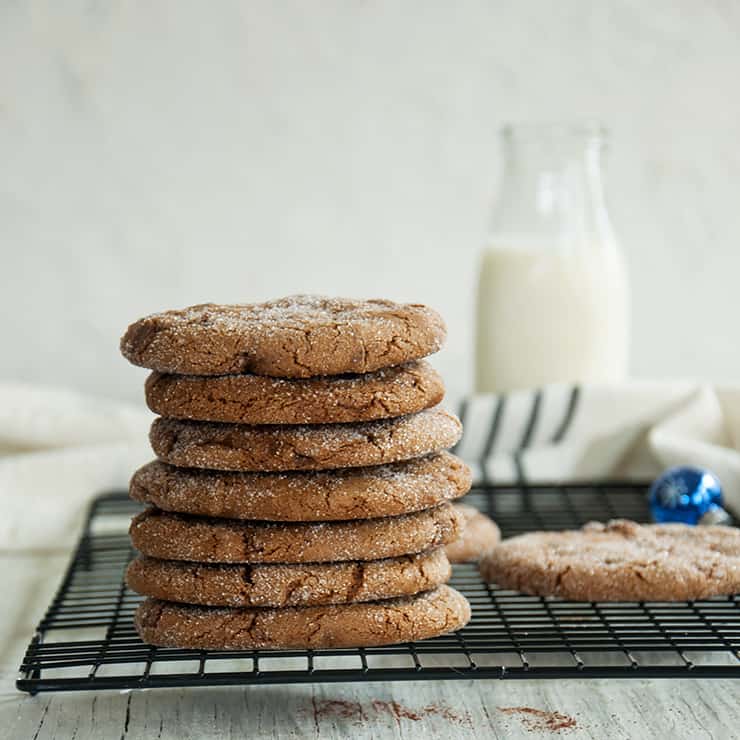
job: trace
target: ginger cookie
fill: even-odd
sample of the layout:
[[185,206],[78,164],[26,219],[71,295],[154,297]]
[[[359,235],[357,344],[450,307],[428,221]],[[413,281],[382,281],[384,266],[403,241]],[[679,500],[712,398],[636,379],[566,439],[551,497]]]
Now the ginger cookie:
[[162,416],[183,419],[250,424],[305,424],[358,422],[395,417],[417,412],[438,404],[444,396],[444,386],[440,377],[428,362],[418,361],[361,375],[318,377],[292,380],[248,374],[206,377],[151,373],[145,384],[146,398],[149,408]]
[[446,553],[451,563],[459,563],[479,560],[483,555],[500,542],[500,530],[494,521],[474,507],[466,504],[456,504],[455,509],[464,516],[463,530],[460,538],[446,546]]
[[446,582],[452,570],[442,547],[418,554],[378,560],[354,562],[297,564],[219,565],[160,560],[142,556],[130,563],[126,576],[128,587],[143,595],[169,601],[216,606],[247,607],[253,606],[266,607],[301,606],[373,601],[409,595],[432,589]]
[[132,324],[121,339],[121,352],[133,364],[169,373],[196,375],[219,375],[243,373],[291,378],[370,372],[425,357],[439,350],[446,336],[445,325],[439,314],[424,305],[395,303],[387,300],[356,300],[299,295],[262,303],[234,305],[205,304],[150,315]]
[[270,425],[254,426],[170,419],[161,417],[154,420],[150,433],[150,441],[155,454],[163,461],[178,466],[223,470],[264,471],[314,470],[377,465],[418,457],[450,447],[460,438],[462,428],[458,418],[438,407],[415,414],[391,419],[351,424],[336,424],[280,426]]
[[740,529],[723,526],[691,526],[679,524],[642,525],[626,520],[613,520],[606,524],[591,522],[579,530],[555,532],[533,532],[505,540],[484,557],[479,567],[483,578],[502,587],[542,596],[556,596],[577,601],[674,601],[695,600],[740,591]]
[[167,511],[220,518],[274,521],[319,521],[363,519],[404,514],[429,508],[464,495],[471,486],[471,471],[460,459],[449,453],[444,452],[401,462],[363,468],[348,468],[339,470],[277,473],[227,472],[175,467],[159,461],[148,463],[134,474],[130,487],[131,498]]
[[462,628],[470,619],[470,606],[463,595],[443,584],[436,589],[414,596],[380,601],[339,605],[273,608],[221,608],[172,603],[149,598],[138,607],[135,617],[135,626],[142,640],[155,646],[201,649],[320,648],[342,648],[385,645],[431,638]]
[[463,523],[462,515],[455,511],[451,504],[443,504],[434,508],[401,516],[343,522],[301,523],[275,523],[203,518],[148,509],[133,518],[129,531],[134,547],[143,554],[154,558],[209,563],[300,563],[372,560],[416,553],[449,543],[458,537]]

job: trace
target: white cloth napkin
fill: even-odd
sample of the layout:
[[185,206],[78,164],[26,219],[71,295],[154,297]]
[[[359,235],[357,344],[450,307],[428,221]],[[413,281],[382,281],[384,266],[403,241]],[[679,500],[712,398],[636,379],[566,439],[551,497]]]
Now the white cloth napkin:
[[[510,481],[519,478],[553,481],[633,477],[650,478],[671,464],[693,464],[707,467],[721,477],[728,504],[740,511],[740,388],[714,388],[688,383],[635,382],[617,387],[598,386],[577,388],[559,386],[498,396],[475,396],[447,404],[462,415],[466,432],[456,451],[470,463],[478,480]],[[87,503],[98,492],[125,487],[134,469],[153,457],[148,444],[148,429],[152,416],[144,407],[97,399],[82,394],[15,383],[0,383],[0,494],[4,511],[0,521],[0,549],[67,547],[74,543],[79,535]]]
[[153,456],[148,444],[148,430],[152,415],[142,407],[97,399],[78,393],[4,381],[0,386],[0,494],[2,506],[0,521],[0,549],[50,548],[71,546],[79,536],[88,502],[97,492],[126,487],[133,470]]

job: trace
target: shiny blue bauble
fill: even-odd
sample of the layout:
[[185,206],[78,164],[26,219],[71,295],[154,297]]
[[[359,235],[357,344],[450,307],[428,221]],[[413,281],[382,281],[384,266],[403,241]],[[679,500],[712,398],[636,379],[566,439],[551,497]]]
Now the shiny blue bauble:
[[668,522],[680,522],[691,525],[720,522],[724,516],[721,484],[718,478],[708,470],[687,466],[681,466],[668,469],[652,483],[649,493],[649,504],[654,521],[659,523]]

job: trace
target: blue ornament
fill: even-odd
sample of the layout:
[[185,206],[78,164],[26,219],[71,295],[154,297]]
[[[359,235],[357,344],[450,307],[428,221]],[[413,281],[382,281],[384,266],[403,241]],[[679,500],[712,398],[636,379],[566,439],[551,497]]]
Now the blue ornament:
[[702,524],[721,524],[729,522],[729,516],[723,508],[723,500],[720,480],[710,471],[694,467],[682,466],[668,469],[652,483],[649,493],[649,503],[653,518],[657,523],[670,522],[680,522],[691,525]]

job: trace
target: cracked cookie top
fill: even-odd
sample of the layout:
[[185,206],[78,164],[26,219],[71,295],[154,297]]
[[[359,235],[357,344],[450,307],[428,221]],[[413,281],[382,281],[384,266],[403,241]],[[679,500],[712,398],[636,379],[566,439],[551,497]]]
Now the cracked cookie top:
[[320,470],[378,465],[415,458],[453,446],[461,436],[462,426],[458,418],[437,406],[418,413],[400,417],[352,424],[280,425],[249,425],[183,420],[160,417],[154,420],[150,430],[150,441],[157,458],[171,465],[229,471],[261,471]]
[[481,573],[485,579],[502,587],[542,596],[557,596],[578,601],[663,601],[704,599],[710,596],[734,593],[740,590],[740,529],[724,526],[691,526],[680,524],[641,525],[629,520],[614,520],[605,524],[592,522],[575,531],[533,532],[506,540],[493,549],[481,562]]
[[370,372],[424,357],[440,350],[446,335],[445,325],[438,313],[423,305],[394,303],[386,300],[356,300],[299,295],[262,303],[230,305],[205,304],[153,314],[132,324],[121,339],[121,353],[134,364],[163,372],[198,375],[217,375],[243,373],[290,378]]
[[153,508],[141,512],[132,519],[129,531],[133,545],[141,553],[154,558],[204,563],[289,563],[334,562],[352,560],[371,560],[417,553],[454,541],[462,531],[463,519],[450,503],[445,503],[431,509],[399,516],[349,521],[312,523],[278,523],[206,518],[160,511]]
[[444,396],[444,386],[437,372],[426,361],[414,361],[402,365],[382,369],[372,373],[298,379],[273,378],[248,374],[203,377],[153,372],[146,381],[146,401],[151,410],[166,417],[207,421],[249,424],[293,424],[348,423],[395,417],[420,411],[438,404]]
[[129,564],[126,576],[127,586],[140,594],[168,601],[213,606],[252,607],[276,607],[364,602],[415,594],[437,587],[449,579],[451,568],[442,546],[421,553],[377,560],[328,563],[208,564],[156,559],[141,555]]
[[464,495],[471,486],[471,472],[461,460],[448,453],[440,453],[392,464],[337,470],[269,473],[261,472],[229,472],[177,467],[158,461],[150,462],[135,473],[130,484],[131,498],[167,511],[220,518],[271,521],[316,521],[349,520],[399,515],[428,508]]
[[459,629],[469,621],[471,614],[470,605],[462,594],[444,584],[435,589],[414,596],[370,602],[321,606],[308,606],[272,608],[232,608],[208,607],[174,603],[148,598],[138,607],[134,620],[136,629],[144,642],[154,645],[202,649],[305,648],[338,648],[383,645],[427,639]]

